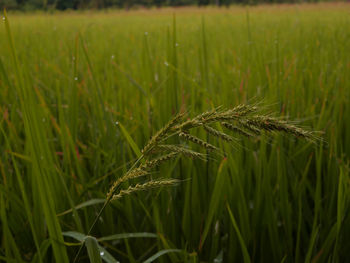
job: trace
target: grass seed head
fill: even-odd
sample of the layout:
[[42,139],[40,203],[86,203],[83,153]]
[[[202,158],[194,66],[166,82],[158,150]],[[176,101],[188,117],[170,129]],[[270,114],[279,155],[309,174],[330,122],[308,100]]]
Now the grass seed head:
[[162,129],[157,132],[145,146],[141,152],[145,155],[147,155],[151,149],[157,145],[161,140],[165,139],[166,136],[172,128],[182,120],[185,115],[185,113],[179,113],[166,124]]
[[137,168],[130,171],[123,176],[117,179],[110,188],[107,194],[107,198],[109,198],[114,192],[117,187],[124,182],[147,175],[148,173],[147,171],[141,168]]
[[203,128],[210,134],[221,139],[229,142],[233,141],[233,138],[230,136],[211,127],[206,125],[204,125]]
[[291,134],[297,137],[300,137],[313,141],[315,140],[315,137],[313,133],[309,131],[303,129],[287,122],[287,121],[268,116],[253,116],[253,117],[247,120],[247,125],[248,124],[262,130],[265,130],[270,132],[275,131],[285,132],[286,133]]
[[166,186],[173,186],[177,185],[180,181],[176,179],[166,179],[162,180],[151,181],[141,184],[137,184],[133,186],[129,186],[127,189],[123,190],[122,190],[117,194],[113,195],[112,200],[116,200],[121,198],[127,195],[133,194],[133,193],[141,191],[147,191],[152,189],[161,187]]
[[156,167],[165,162],[175,157],[180,153],[177,152],[171,152],[171,153],[164,155],[163,155],[159,157],[154,159],[148,160],[142,165],[141,164],[141,169],[145,169],[146,170]]
[[217,150],[218,148],[213,145],[206,142],[202,140],[197,137],[196,137],[185,132],[180,132],[179,136],[184,139],[190,141],[199,145],[209,150]]
[[157,150],[159,151],[176,152],[183,155],[188,157],[199,158],[204,160],[205,154],[200,153],[180,146],[174,145],[158,145],[156,148],[156,152]]
[[224,122],[220,123],[226,128],[234,132],[244,136],[247,137],[253,137],[253,135],[247,132],[241,128],[234,125],[230,123]]

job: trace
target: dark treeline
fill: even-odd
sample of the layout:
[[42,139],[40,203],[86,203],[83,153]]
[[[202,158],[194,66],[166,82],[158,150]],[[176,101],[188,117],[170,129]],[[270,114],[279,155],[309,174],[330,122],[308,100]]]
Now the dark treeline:
[[248,4],[271,3],[281,3],[285,2],[289,3],[302,2],[317,2],[320,0],[0,0],[0,8],[27,10],[36,10],[40,9],[47,10],[60,9],[58,10],[73,9],[91,9],[114,8],[124,8],[128,9],[135,6],[144,7],[150,7],[155,6],[159,7],[166,6],[176,6],[195,5],[202,6],[207,5],[228,6],[231,4]]

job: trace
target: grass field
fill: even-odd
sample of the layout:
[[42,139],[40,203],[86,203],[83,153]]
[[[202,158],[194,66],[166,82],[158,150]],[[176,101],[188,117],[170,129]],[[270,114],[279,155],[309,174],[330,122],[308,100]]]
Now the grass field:
[[[223,149],[225,154],[212,154],[208,162],[179,158],[159,168],[152,178],[176,178],[184,181],[178,186],[137,193],[112,202],[103,213],[92,233],[101,247],[101,257],[107,262],[114,262],[112,257],[121,262],[250,262],[347,262],[350,249],[350,182],[349,167],[350,145],[350,4],[339,4],[259,6],[255,7],[232,7],[228,9],[194,8],[125,11],[46,13],[26,14],[10,13],[0,23],[0,261],[15,262],[72,262],[78,250],[79,243],[88,231],[102,205],[111,184],[127,170],[137,158],[136,151],[177,112],[184,109],[192,116],[221,105],[226,109],[242,103],[258,103],[268,112],[298,121],[298,125],[321,132],[322,139],[315,144],[283,135],[249,139],[238,136],[235,144],[225,144],[211,137],[203,138]],[[80,255],[79,262],[90,262],[85,248]]]

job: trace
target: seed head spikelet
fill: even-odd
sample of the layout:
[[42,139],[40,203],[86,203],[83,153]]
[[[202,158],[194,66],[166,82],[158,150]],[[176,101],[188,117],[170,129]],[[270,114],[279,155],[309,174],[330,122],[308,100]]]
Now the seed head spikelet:
[[200,139],[199,138],[189,134],[190,133],[182,132],[179,135],[180,137],[190,141],[199,145],[209,150],[217,150],[218,148],[213,145],[206,142]]
[[177,185],[180,181],[181,180],[173,179],[166,179],[162,180],[159,180],[151,181],[141,184],[137,184],[133,186],[129,186],[127,189],[123,190],[122,190],[117,194],[113,195],[112,200],[116,200],[121,198],[124,196],[132,194],[136,192],[143,191],[147,191],[152,189],[161,187],[166,186],[172,186]]
[[276,118],[268,116],[254,116],[247,120],[247,124],[254,126],[258,129],[269,131],[269,132],[274,131],[281,131],[286,133],[291,134],[297,137],[301,137],[312,141],[316,139],[314,137],[312,132],[308,131],[305,130],[292,124],[291,124],[284,120],[280,120]]
[[146,175],[149,174],[147,171],[141,168],[135,168],[127,173],[123,176],[119,178],[114,182],[112,186],[109,190],[107,196],[107,198],[114,193],[115,189],[122,183],[128,181],[132,179],[138,178]]
[[180,154],[184,155],[188,157],[199,158],[204,160],[205,154],[200,153],[189,149],[181,146],[173,145],[156,145],[158,146],[154,149],[157,151],[176,152]]
[[226,110],[217,111],[214,113],[210,115],[203,117],[201,121],[202,124],[207,124],[222,121],[239,120],[244,118],[248,115],[256,111],[257,111],[257,107],[253,106],[244,105],[240,105],[232,109]]
[[236,126],[230,123],[224,122],[220,123],[226,128],[234,132],[244,136],[247,137],[253,137],[253,135],[247,132],[239,127]]
[[206,125],[203,125],[203,128],[210,134],[223,140],[228,141],[228,142],[233,141],[233,138],[230,136],[211,127]]
[[261,134],[261,129],[258,128],[251,123],[245,120],[241,120],[237,122],[238,126],[239,126],[244,129],[248,131],[252,134],[259,135]]
[[209,110],[198,115],[193,119],[195,119],[199,121],[202,121],[218,113],[218,112],[220,108],[221,107],[217,107],[217,108],[210,110]]
[[163,155],[159,157],[154,159],[148,160],[142,165],[141,164],[141,169],[145,169],[147,170],[155,167],[158,166],[163,163],[173,158],[179,154],[178,152],[171,152],[171,153],[164,155]]
[[179,122],[180,122],[185,115],[185,113],[179,113],[164,126],[161,130],[157,132],[145,146],[141,152],[146,155],[147,155],[150,150],[160,141],[161,141],[166,134],[170,131],[173,126],[174,126]]

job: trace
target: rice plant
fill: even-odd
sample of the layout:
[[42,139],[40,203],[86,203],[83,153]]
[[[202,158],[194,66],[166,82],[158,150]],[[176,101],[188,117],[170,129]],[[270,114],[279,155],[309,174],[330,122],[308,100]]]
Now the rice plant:
[[[96,260],[130,262],[346,262],[350,243],[350,186],[349,182],[350,124],[349,23],[348,6],[344,3],[325,3],[245,7],[237,6],[226,9],[214,8],[157,9],[132,11],[106,10],[102,12],[23,13],[11,12],[0,22],[0,261],[15,262],[63,262]],[[83,242],[87,248],[77,256],[77,252]]]
[[[167,179],[147,180],[142,183],[132,184],[126,189],[119,188],[124,182],[128,182],[141,177],[146,177],[150,176],[153,169],[168,161],[180,156],[184,156],[190,158],[200,158],[206,160],[206,155],[198,151],[190,149],[184,142],[191,142],[208,151],[220,150],[217,147],[189,133],[194,129],[198,129],[202,128],[208,134],[227,142],[231,142],[235,139],[227,134],[212,127],[213,125],[220,124],[229,130],[248,137],[253,137],[260,136],[263,132],[272,133],[278,131],[315,142],[319,138],[314,135],[314,133],[298,127],[286,121],[267,115],[258,115],[258,106],[240,105],[228,110],[222,110],[219,108],[204,112],[197,116],[186,120],[187,114],[183,113],[178,114],[173,118],[160,130],[154,135],[144,147],[141,152],[142,154],[132,166],[127,173],[115,180],[115,181],[108,191],[104,205],[98,214],[87,235],[89,235],[100,218],[103,211],[110,202],[140,191],[149,191],[153,189],[168,186],[175,186],[181,182],[177,179]],[[170,139],[177,141],[184,141],[180,144],[173,144],[169,143]],[[82,243],[74,261],[77,260],[83,245]]]

